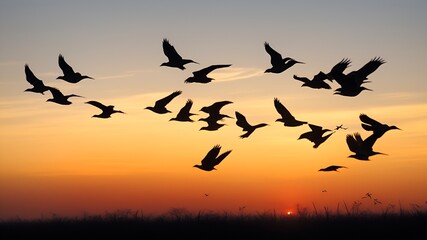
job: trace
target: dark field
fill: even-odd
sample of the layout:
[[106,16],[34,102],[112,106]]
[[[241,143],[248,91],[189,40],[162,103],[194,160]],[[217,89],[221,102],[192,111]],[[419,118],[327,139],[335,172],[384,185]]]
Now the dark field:
[[124,210],[102,215],[85,216],[74,218],[64,218],[56,216],[44,219],[32,220],[23,220],[17,219],[0,222],[0,238],[5,240],[12,239],[181,239],[185,240],[192,239],[331,239],[417,239],[427,240],[427,211],[420,211],[376,214],[368,213],[346,214],[330,214],[326,212],[321,214],[310,214],[303,212],[290,216],[273,213],[245,214],[215,213],[203,212],[192,214],[182,209],[173,209],[163,216],[145,216],[139,212]]

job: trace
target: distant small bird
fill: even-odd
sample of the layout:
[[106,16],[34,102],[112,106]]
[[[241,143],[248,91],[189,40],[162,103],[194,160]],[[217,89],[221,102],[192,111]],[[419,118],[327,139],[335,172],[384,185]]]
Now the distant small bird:
[[27,64],[25,64],[25,73],[27,82],[31,84],[34,87],[26,89],[25,91],[28,92],[40,93],[44,95],[44,92],[49,90],[49,88],[48,87],[44,85],[43,81],[37,78],[31,70]]
[[[321,191],[323,192],[327,192],[327,190],[325,189],[323,190]],[[319,171],[320,171],[320,170],[319,169]]]
[[349,157],[354,158],[360,160],[369,161],[369,157],[374,155],[381,154],[385,154],[383,153],[373,151],[373,146],[377,139],[379,138],[374,135],[376,134],[372,134],[364,140],[361,138],[360,134],[356,132],[353,135],[349,134],[346,137],[346,141],[349,148],[354,154],[347,157]]
[[171,113],[170,112],[166,107],[166,105],[170,103],[173,99],[182,93],[182,91],[178,90],[180,91],[176,91],[165,97],[156,101],[154,106],[149,106],[145,108],[159,114]]
[[373,131],[373,132],[377,138],[378,138],[384,135],[387,131],[395,129],[396,130],[401,130],[401,129],[393,125],[390,126],[386,124],[381,123],[369,117],[365,114],[360,114],[359,117],[362,122],[361,127],[362,125],[362,128],[368,131]]
[[111,105],[107,106],[97,101],[89,101],[85,103],[88,104],[89,104],[94,106],[102,110],[102,113],[100,114],[94,115],[91,117],[102,118],[110,118],[112,114],[117,113],[124,113],[124,112],[119,110],[115,110],[113,105]]
[[230,64],[223,64],[219,65],[212,65],[210,66],[197,71],[194,71],[192,76],[188,78],[183,82],[188,83],[200,83],[205,84],[210,82],[214,79],[207,76],[208,74],[214,70],[221,68],[229,67],[232,65]]
[[286,108],[280,101],[278,98],[275,98],[274,100],[274,104],[277,112],[281,115],[281,118],[277,119],[276,122],[283,122],[284,124],[284,126],[294,127],[304,125],[302,124],[307,124],[307,122],[303,121],[296,120],[295,118]]
[[61,105],[69,105],[73,103],[69,101],[68,98],[73,97],[81,97],[83,96],[72,94],[68,95],[64,95],[61,91],[57,89],[52,87],[48,87],[48,89],[51,93],[53,98],[47,99],[48,102],[54,102]]
[[245,116],[240,113],[236,111],[235,113],[237,121],[236,120],[236,125],[242,128],[243,131],[245,131],[247,132],[239,137],[244,138],[246,138],[250,136],[257,128],[263,127],[269,125],[265,123],[261,123],[256,125],[252,125],[248,123]]
[[168,59],[168,62],[164,62],[159,66],[166,66],[174,68],[178,68],[182,70],[186,68],[183,66],[189,63],[194,63],[198,64],[198,63],[190,59],[184,59],[178,54],[173,45],[171,45],[167,39],[163,39],[163,45],[162,43],[164,53]]
[[295,59],[288,57],[284,58],[283,59],[281,54],[274,50],[269,44],[270,43],[265,42],[264,45],[266,51],[270,56],[270,60],[272,67],[266,70],[265,69],[265,73],[281,73],[298,63],[303,64],[305,63],[297,61]]
[[324,81],[325,80],[327,79],[327,75],[321,71],[316,75],[314,76],[312,80],[309,79],[305,77],[300,77],[296,75],[293,75],[293,78],[296,80],[303,82],[302,87],[306,86],[315,89],[331,89],[331,86]]
[[74,71],[72,67],[68,64],[67,63],[64,58],[63,55],[60,54],[58,60],[59,67],[60,67],[63,73],[63,76],[58,76],[57,79],[61,79],[66,81],[70,83],[77,83],[84,79],[93,79],[93,78]]
[[369,192],[365,194],[365,196],[361,197],[363,198],[361,199],[366,198],[372,199],[372,193]]
[[343,127],[343,124],[339,125],[338,124],[334,130],[339,130],[340,129],[347,130],[347,128]]
[[193,101],[190,99],[188,99],[185,105],[181,108],[176,117],[170,119],[170,121],[175,121],[188,122],[192,122],[195,121],[190,118],[190,117],[197,114],[191,113],[190,112],[191,108],[193,104]]
[[343,168],[348,168],[344,166],[332,165],[331,166],[327,166],[329,167],[319,169],[318,171],[323,171],[327,172],[328,171],[337,171],[338,173],[338,169]]
[[218,170],[214,167],[222,162],[231,152],[233,150],[229,150],[219,155],[220,149],[221,151],[221,146],[219,145],[215,145],[206,155],[201,161],[201,165],[195,165],[192,167],[196,167],[202,170],[207,171]]

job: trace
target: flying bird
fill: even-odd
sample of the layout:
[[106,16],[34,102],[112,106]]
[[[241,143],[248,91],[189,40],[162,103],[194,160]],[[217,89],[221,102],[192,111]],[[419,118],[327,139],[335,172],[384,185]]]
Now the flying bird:
[[349,157],[354,158],[360,160],[369,161],[369,157],[374,155],[381,154],[385,154],[383,153],[373,151],[373,146],[377,139],[379,138],[374,135],[376,134],[372,134],[364,140],[361,138],[360,134],[356,132],[353,135],[349,134],[346,136],[346,140],[349,150],[355,154],[348,156]]
[[52,98],[46,100],[49,102],[54,102],[61,105],[69,105],[73,103],[69,101],[68,98],[73,97],[81,97],[83,96],[72,94],[68,95],[64,95],[61,91],[57,89],[52,87],[48,87],[48,89],[51,93],[52,94]]
[[163,45],[162,43],[164,53],[168,59],[168,62],[164,62],[159,66],[166,66],[174,68],[178,68],[182,70],[186,68],[183,66],[189,63],[194,63],[198,64],[198,63],[190,59],[184,59],[178,54],[173,45],[171,45],[169,41],[167,39],[163,39]]
[[246,138],[250,136],[257,128],[263,127],[269,125],[265,123],[262,123],[254,125],[249,124],[245,116],[240,113],[236,111],[235,113],[237,121],[236,120],[236,125],[242,128],[243,131],[245,131],[247,132],[239,137],[244,138]]
[[25,91],[29,92],[40,93],[44,95],[44,92],[49,90],[49,88],[48,87],[44,85],[43,81],[37,78],[31,70],[27,64],[25,64],[25,73],[27,82],[31,84],[34,87],[26,89]]
[[332,132],[315,140],[314,143],[313,148],[317,148],[323,143],[330,137],[332,137],[330,136],[336,132]]
[[308,124],[311,129],[311,131],[306,132],[300,135],[300,136],[298,139],[298,140],[303,139],[307,139],[310,141],[314,143],[313,148],[317,148],[331,136],[334,132],[331,133],[324,136],[322,135],[325,133],[332,130],[326,129],[323,128],[323,127],[312,124]]
[[332,165],[331,166],[327,166],[329,167],[319,169],[318,171],[326,171],[324,172],[331,171],[337,171],[338,173],[338,169],[343,168],[348,168],[344,166]]
[[200,110],[201,111],[209,114],[209,120],[216,121],[221,120],[224,118],[233,118],[225,114],[220,113],[221,109],[226,105],[233,103],[232,101],[225,100],[223,101],[219,101],[212,104],[211,105],[202,107]]
[[276,122],[283,122],[284,124],[284,126],[294,127],[304,125],[302,124],[307,124],[307,122],[303,121],[296,120],[295,118],[286,108],[280,101],[278,98],[275,98],[274,100],[274,104],[277,111],[281,116],[281,118],[277,119]]
[[154,106],[149,106],[145,108],[159,114],[171,113],[170,112],[166,107],[166,105],[170,103],[173,99],[182,93],[182,91],[178,90],[180,91],[176,91],[165,97],[156,101]]
[[58,60],[59,67],[60,67],[63,73],[63,76],[58,76],[57,79],[61,79],[67,81],[65,82],[73,83],[77,83],[84,79],[93,79],[93,78],[74,71],[72,67],[65,61],[64,57],[60,54]]
[[218,170],[214,167],[217,166],[222,161],[230,154],[232,150],[229,150],[219,155],[221,149],[221,145],[215,145],[206,155],[201,161],[201,165],[197,165],[197,164],[193,166],[205,171],[207,171]]
[[192,76],[188,78],[183,82],[188,83],[200,83],[205,84],[210,82],[214,79],[207,76],[209,73],[217,69],[222,68],[230,67],[232,65],[230,64],[222,64],[218,65],[212,65],[210,66],[197,71],[194,71]]
[[390,126],[386,124],[381,123],[369,117],[365,114],[360,114],[359,117],[362,122],[361,127],[362,125],[362,128],[368,131],[373,131],[373,132],[377,138],[379,138],[384,135],[387,131],[395,129],[397,130],[401,130],[401,129],[393,125]]
[[298,63],[303,64],[303,62],[296,61],[295,59],[288,57],[284,58],[283,59],[281,54],[274,50],[269,44],[270,43],[265,42],[264,45],[266,51],[270,56],[270,60],[272,67],[268,69],[265,70],[265,73],[281,73]]
[[200,128],[200,130],[213,131],[215,131],[222,127],[226,125],[227,124],[219,123],[218,122],[218,117],[214,116],[213,118],[211,115],[206,118],[202,118],[198,120],[200,121],[204,121],[208,123],[208,125]]
[[195,121],[190,118],[190,117],[197,114],[191,113],[190,112],[191,108],[193,104],[193,101],[190,99],[188,99],[185,105],[181,108],[176,117],[170,119],[170,121],[175,121],[188,122],[192,122]]
[[321,71],[319,73],[314,76],[312,80],[311,80],[306,77],[300,77],[296,75],[293,75],[293,78],[296,80],[303,82],[302,87],[306,86],[315,89],[331,89],[331,86],[327,83],[324,81],[327,79],[327,75]]
[[91,116],[93,117],[100,118],[105,118],[103,119],[110,118],[112,114],[117,113],[124,113],[124,112],[119,110],[115,110],[113,105],[111,105],[107,106],[97,101],[89,101],[85,103],[88,104],[95,106],[103,111],[99,114]]
[[347,130],[347,128],[342,126],[344,125],[342,123],[341,125],[337,125],[335,129],[333,130],[339,130],[340,129]]

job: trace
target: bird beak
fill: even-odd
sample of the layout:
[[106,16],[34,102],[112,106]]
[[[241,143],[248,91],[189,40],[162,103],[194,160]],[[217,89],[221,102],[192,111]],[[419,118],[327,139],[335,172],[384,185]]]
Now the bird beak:
[[295,60],[296,63],[305,64],[304,62],[296,61]]

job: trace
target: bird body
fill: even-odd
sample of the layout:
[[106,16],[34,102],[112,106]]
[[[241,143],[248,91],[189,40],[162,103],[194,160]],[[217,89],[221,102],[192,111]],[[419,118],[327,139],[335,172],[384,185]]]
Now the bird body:
[[49,90],[49,87],[45,86],[42,80],[38,79],[31,70],[27,64],[25,64],[25,73],[27,82],[31,84],[34,87],[26,89],[25,91],[44,94],[44,92]]
[[386,124],[381,123],[369,117],[365,114],[360,114],[359,117],[362,122],[361,127],[362,125],[362,128],[368,131],[373,131],[373,132],[377,138],[379,138],[383,136],[387,131],[395,129],[398,130],[400,130],[401,129],[395,126],[394,125],[390,126]]
[[64,57],[60,54],[58,60],[59,67],[60,67],[63,73],[63,76],[58,76],[57,79],[61,79],[67,82],[72,83],[77,83],[84,79],[93,79],[93,78],[74,71],[72,67],[65,61]]
[[89,101],[85,103],[95,106],[102,110],[102,113],[100,114],[94,115],[91,117],[101,118],[105,118],[103,119],[110,118],[112,114],[117,113],[125,113],[119,110],[115,110],[113,105],[111,105],[107,106],[97,101]]
[[354,158],[360,160],[369,161],[369,157],[375,155],[380,154],[384,154],[382,153],[373,151],[373,146],[377,139],[379,138],[374,135],[376,134],[372,134],[364,140],[361,138],[360,134],[356,132],[353,135],[349,134],[346,137],[346,141],[349,148],[354,154],[347,157],[349,157]]
[[69,105],[73,103],[69,101],[68,98],[73,97],[81,97],[83,96],[72,94],[68,95],[64,95],[61,91],[57,89],[52,87],[48,87],[48,89],[51,93],[53,98],[47,99],[47,101],[52,102],[54,102],[61,105]]
[[269,44],[270,43],[265,42],[264,45],[266,51],[270,56],[270,62],[272,66],[272,67],[266,70],[265,69],[265,73],[281,73],[298,63],[304,64],[303,63],[303,62],[296,61],[295,59],[289,57],[283,58],[282,59],[282,55],[272,48]]
[[200,130],[215,131],[222,127],[226,125],[227,124],[219,123],[218,124],[219,119],[216,117],[209,116],[206,118],[202,118],[198,120],[200,121],[204,121],[208,123],[208,125],[200,128]]
[[305,138],[314,143],[313,148],[317,148],[331,136],[334,132],[331,133],[324,136],[322,135],[325,133],[332,130],[321,128],[323,127],[312,124],[308,124],[311,129],[311,131],[301,134],[298,140],[303,139]]
[[329,167],[319,169],[318,171],[323,171],[327,172],[328,171],[337,171],[338,173],[338,169],[343,168],[348,168],[344,166],[332,165],[331,166],[327,166]]
[[154,106],[149,106],[145,108],[159,114],[171,113],[170,112],[166,107],[166,105],[170,103],[173,99],[182,93],[182,91],[176,91],[163,98],[156,101]]
[[295,118],[286,108],[280,101],[279,99],[275,98],[274,100],[274,104],[277,112],[281,115],[281,118],[280,118],[275,121],[279,122],[283,122],[284,124],[284,126],[294,127],[304,125],[302,124],[307,124],[307,122],[303,121],[296,120]]
[[299,81],[303,82],[302,87],[306,86],[314,89],[331,89],[331,86],[324,81],[325,80],[327,79],[327,75],[321,71],[316,75],[314,76],[312,80],[309,79],[305,77],[300,77],[296,75],[293,76],[294,79]]
[[167,39],[163,39],[163,43],[162,45],[164,54],[165,54],[168,59],[168,62],[164,62],[159,66],[166,66],[174,68],[178,68],[182,70],[186,68],[183,66],[189,63],[194,63],[198,64],[198,63],[190,59],[184,59],[178,54],[173,45],[170,44],[170,43]]
[[252,125],[248,123],[245,116],[240,113],[236,111],[235,113],[237,121],[236,120],[236,125],[242,128],[243,131],[245,131],[247,132],[239,137],[244,138],[246,138],[250,136],[257,128],[263,127],[269,125],[265,123],[261,123],[256,125]]
[[207,76],[209,73],[217,69],[222,68],[229,67],[232,65],[230,64],[222,64],[218,65],[212,65],[210,66],[197,71],[194,71],[192,76],[188,78],[183,82],[188,83],[200,83],[205,84],[210,82],[214,79]]
[[192,122],[195,121],[190,118],[190,117],[197,114],[191,113],[190,112],[191,108],[193,104],[193,103],[191,99],[188,99],[186,103],[180,110],[175,118],[171,118],[170,121],[175,121],[188,122]]
[[221,149],[221,145],[215,145],[206,155],[201,161],[201,165],[197,165],[197,164],[193,166],[202,170],[207,171],[218,170],[214,167],[216,166],[220,163],[230,154],[232,150],[229,150],[219,155]]

